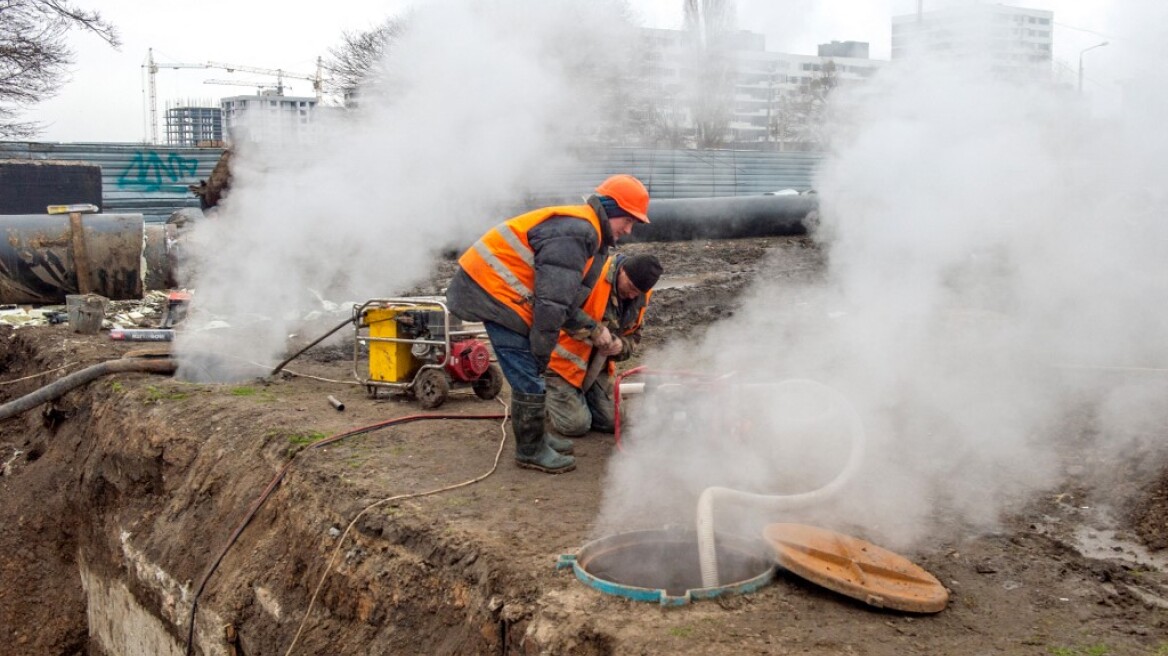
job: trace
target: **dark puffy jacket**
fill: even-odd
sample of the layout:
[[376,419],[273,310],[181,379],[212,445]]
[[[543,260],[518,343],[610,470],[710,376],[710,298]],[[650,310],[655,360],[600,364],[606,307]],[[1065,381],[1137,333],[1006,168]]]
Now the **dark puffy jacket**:
[[446,301],[451,311],[464,321],[490,321],[529,337],[533,356],[541,369],[545,368],[557,341],[560,328],[593,330],[597,324],[580,309],[591,289],[582,284],[581,277],[588,259],[595,256],[602,265],[613,242],[607,217],[594,196],[588,202],[598,214],[604,240],[598,245],[595,231],[589,223],[574,217],[551,217],[532,228],[527,235],[535,257],[535,284],[533,304],[533,323],[531,328],[512,310],[492,297],[460,268],[451,280],[446,293]]

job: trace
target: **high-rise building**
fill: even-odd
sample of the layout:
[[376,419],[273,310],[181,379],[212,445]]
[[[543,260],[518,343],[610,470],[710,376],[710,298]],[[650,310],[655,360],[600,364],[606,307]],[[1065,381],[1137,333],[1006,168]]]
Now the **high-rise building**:
[[841,57],[863,59],[869,58],[869,45],[867,42],[845,41],[833,41],[830,44],[818,44],[818,57]]
[[974,4],[892,17],[892,60],[898,60],[916,56],[986,61],[994,73],[1024,77],[1049,76],[1051,70],[1053,37],[1053,12],[998,4]]
[[284,96],[272,92],[258,95],[221,98],[221,106],[224,119],[224,128],[229,140],[236,143],[248,141],[270,145],[302,145],[314,142],[318,136],[315,121],[317,102],[315,97]]
[[221,146],[223,141],[223,118],[221,108],[209,106],[205,103],[201,106],[191,103],[167,106],[165,117],[165,141],[167,145],[183,147],[212,147]]

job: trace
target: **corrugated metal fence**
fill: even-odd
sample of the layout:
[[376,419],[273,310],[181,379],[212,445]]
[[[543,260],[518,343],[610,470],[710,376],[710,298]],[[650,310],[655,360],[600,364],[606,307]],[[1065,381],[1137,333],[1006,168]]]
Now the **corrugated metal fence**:
[[62,143],[0,142],[0,159],[61,160],[101,165],[104,213],[142,213],[148,222],[163,221],[180,207],[199,207],[198,199],[187,187],[207,178],[223,151],[219,148],[180,148],[139,144],[111,143]]
[[578,154],[579,164],[548,172],[546,190],[540,190],[538,197],[577,198],[608,175],[619,172],[632,174],[646,183],[653,198],[668,199],[754,195],[784,189],[808,190],[812,187],[813,175],[823,155],[816,153],[804,153],[716,150],[678,150],[635,148],[614,148],[602,150],[589,150]]
[[[636,148],[600,148],[579,151],[575,164],[551,168],[531,192],[531,200],[547,202],[574,202],[609,174],[620,172],[635,175],[647,184],[653,198],[666,199],[751,195],[791,188],[803,191],[811,188],[814,172],[822,156],[816,153],[791,153],[723,150],[683,150]],[[0,158],[78,161],[101,165],[105,213],[142,213],[148,222],[163,221],[177,208],[198,206],[198,200],[187,187],[207,178],[223,150],[216,148],[176,148],[141,144],[0,142]]]

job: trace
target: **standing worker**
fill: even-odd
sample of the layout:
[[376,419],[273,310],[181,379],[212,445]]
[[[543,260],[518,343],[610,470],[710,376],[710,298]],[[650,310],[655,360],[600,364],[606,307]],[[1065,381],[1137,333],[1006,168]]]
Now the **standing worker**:
[[608,248],[630,233],[635,222],[648,223],[649,193],[643,184],[632,175],[618,174],[603,181],[584,205],[547,207],[520,215],[491,228],[460,257],[458,269],[445,294],[449,309],[462,320],[483,322],[500,366],[512,389],[512,420],[518,466],[548,473],[562,473],[575,469],[571,441],[545,433],[545,371],[562,327],[587,336],[588,341],[598,348],[611,349],[615,339],[608,329],[581,310],[607,261]]
[[615,413],[613,395],[614,362],[627,360],[639,345],[644,314],[654,286],[662,273],[662,267],[657,257],[643,254],[628,256],[612,255],[582,309],[594,319],[604,324],[615,337],[607,349],[593,345],[586,334],[563,329],[551,359],[547,376],[548,414],[556,431],[568,437],[582,436],[590,430],[613,434],[615,427]]

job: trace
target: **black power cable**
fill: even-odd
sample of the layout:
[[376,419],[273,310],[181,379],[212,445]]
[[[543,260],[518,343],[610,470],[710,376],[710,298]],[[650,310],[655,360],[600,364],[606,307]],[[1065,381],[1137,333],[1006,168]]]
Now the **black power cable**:
[[354,321],[356,317],[349,317],[327,332],[322,335],[281,362],[270,372],[269,376],[274,376],[280,372],[286,365],[336,332]]

